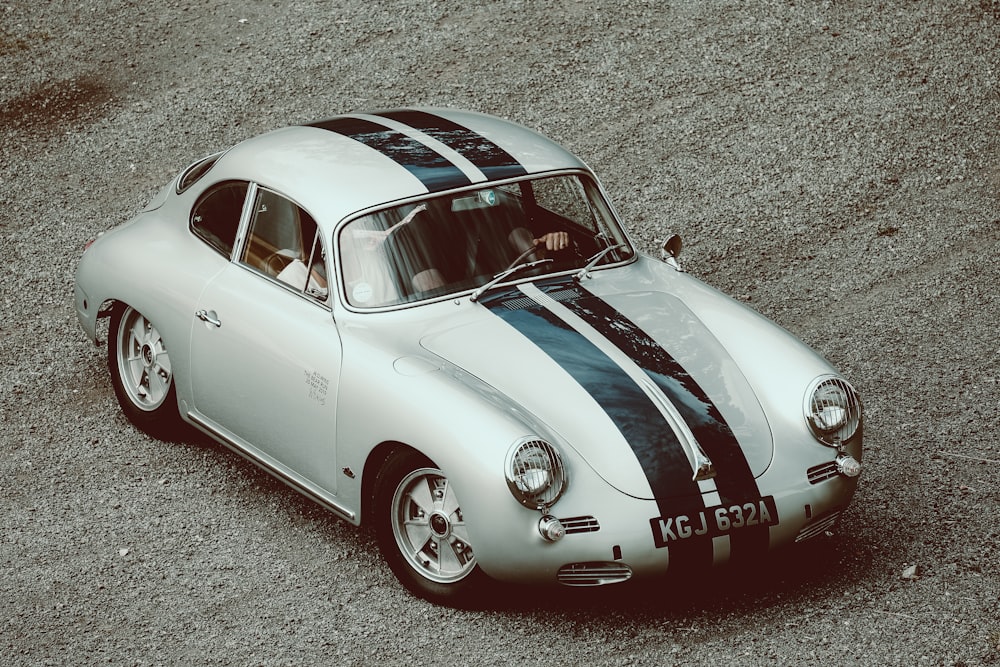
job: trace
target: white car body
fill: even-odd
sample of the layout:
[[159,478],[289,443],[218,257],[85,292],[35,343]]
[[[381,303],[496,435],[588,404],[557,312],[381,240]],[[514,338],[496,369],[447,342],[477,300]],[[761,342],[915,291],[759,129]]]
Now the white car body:
[[[315,125],[285,128],[251,139],[179,175],[135,220],[105,234],[85,252],[77,273],[76,312],[88,337],[98,340],[97,317],[128,307],[116,353],[124,359],[129,346],[145,358],[125,362],[119,384],[133,378],[131,418],[171,411],[356,525],[369,520],[379,505],[378,475],[390,452],[404,449],[427,460],[461,502],[430,524],[433,556],[451,545],[460,564],[452,574],[422,569],[426,554],[406,561],[417,575],[403,582],[420,595],[445,601],[475,569],[501,581],[594,585],[727,563],[738,566],[775,548],[819,535],[833,525],[855,492],[861,457],[862,420],[857,396],[825,360],[773,323],[666,262],[635,252],[589,167],[565,150],[530,130],[489,116],[451,110],[405,110],[338,117]],[[457,217],[471,193],[492,207],[527,180],[560,177],[585,184],[588,199],[603,198],[595,217],[610,228],[609,255],[587,271],[576,258],[519,271],[481,291],[489,276],[462,276],[470,282],[404,296],[372,297],[372,281],[351,281],[347,241],[365,236],[357,221],[409,210],[420,225],[416,203],[449,201]],[[281,253],[250,261],[254,219],[269,212],[261,193],[278,195],[314,220],[323,253],[302,254],[301,280],[317,266],[325,270],[308,289],[293,288],[267,271]],[[557,450],[562,468],[538,483],[563,484],[554,500],[531,508],[512,494],[511,458],[518,443],[542,439]],[[246,198],[228,257],[192,231],[202,223],[194,208],[211,189],[229,182],[246,183]],[[814,409],[850,426],[843,436],[823,443]],[[817,385],[837,394],[832,409],[813,400]]]

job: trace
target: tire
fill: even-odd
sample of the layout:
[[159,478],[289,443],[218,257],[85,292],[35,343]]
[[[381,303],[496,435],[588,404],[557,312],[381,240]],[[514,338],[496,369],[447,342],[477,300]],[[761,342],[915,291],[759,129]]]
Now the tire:
[[176,436],[181,425],[171,364],[166,345],[155,326],[134,308],[119,304],[112,312],[108,335],[108,366],[114,391],[122,410],[131,423],[144,432],[158,439],[170,439]]
[[376,535],[381,553],[400,582],[412,593],[431,602],[460,606],[469,604],[476,593],[483,592],[487,579],[476,563],[459,502],[442,471],[424,457],[411,450],[402,449],[389,454],[376,479],[374,516]]

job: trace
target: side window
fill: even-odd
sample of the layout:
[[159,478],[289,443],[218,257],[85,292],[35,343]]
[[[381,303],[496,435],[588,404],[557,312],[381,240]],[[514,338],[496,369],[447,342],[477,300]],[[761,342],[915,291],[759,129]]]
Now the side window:
[[250,229],[240,260],[244,264],[318,300],[325,301],[327,296],[326,257],[316,224],[309,214],[292,202],[274,192],[260,188],[254,203]]
[[230,256],[234,245],[248,187],[246,182],[227,182],[212,188],[200,197],[193,208],[190,224],[192,232],[226,257]]

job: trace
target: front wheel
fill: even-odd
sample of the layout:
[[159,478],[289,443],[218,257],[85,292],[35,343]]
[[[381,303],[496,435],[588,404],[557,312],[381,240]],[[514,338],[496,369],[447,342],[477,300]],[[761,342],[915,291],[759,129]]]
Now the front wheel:
[[427,459],[409,450],[400,450],[391,454],[383,466],[376,483],[375,511],[376,533],[381,552],[398,579],[415,595],[434,602],[461,604],[470,602],[473,592],[483,587],[486,578],[477,565],[459,500],[444,473]]
[[114,391],[124,414],[137,427],[153,437],[166,439],[174,435],[180,423],[171,363],[166,345],[156,327],[138,311],[128,306],[118,305],[111,315],[108,337],[108,365]]

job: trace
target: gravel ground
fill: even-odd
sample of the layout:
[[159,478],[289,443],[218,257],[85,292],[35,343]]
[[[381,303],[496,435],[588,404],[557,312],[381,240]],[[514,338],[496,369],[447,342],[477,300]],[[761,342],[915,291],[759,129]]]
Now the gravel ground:
[[[5,258],[0,329],[0,416],[1,422],[0,645],[7,664],[472,664],[659,665],[679,664],[1000,665],[1000,446],[997,441],[1000,327],[1000,2],[993,0],[886,3],[873,1],[617,2],[596,0],[391,2],[57,1],[0,3],[0,248]],[[344,112],[413,104],[464,107],[496,114],[542,130],[594,165],[638,240],[649,250],[670,231],[684,235],[686,268],[781,323],[833,361],[862,390],[868,415],[866,467],[860,491],[837,536],[749,572],[720,571],[712,580],[588,591],[516,590],[478,612],[436,607],[406,595],[379,559],[372,536],[338,521],[220,447],[196,438],[177,443],[154,442],[130,427],[117,409],[100,350],[85,341],[72,311],[72,276],[85,241],[135,214],[159,186],[191,160],[261,131]]]

